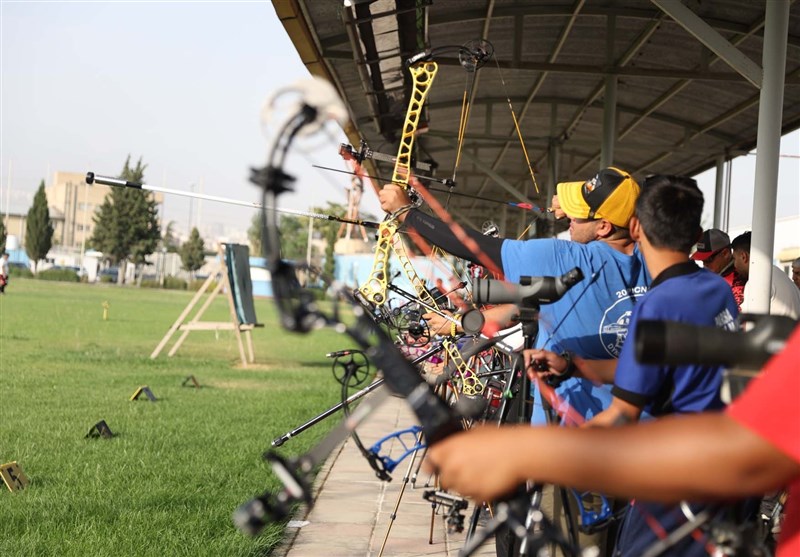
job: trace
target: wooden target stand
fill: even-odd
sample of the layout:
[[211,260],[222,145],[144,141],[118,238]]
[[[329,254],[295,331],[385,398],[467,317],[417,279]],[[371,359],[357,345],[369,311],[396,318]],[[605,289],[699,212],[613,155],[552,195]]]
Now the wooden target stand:
[[[220,250],[220,262],[209,275],[207,279],[168,331],[150,356],[151,359],[156,359],[172,337],[178,330],[182,331],[181,335],[169,351],[167,355],[171,357],[175,354],[191,331],[210,331],[233,330],[235,334],[243,367],[254,362],[254,352],[251,331],[259,324],[244,324],[240,323],[237,315],[233,290],[229,280],[229,275],[224,252]],[[230,311],[231,321],[219,322],[199,321],[202,316],[224,288]],[[211,293],[191,320],[185,321],[202,297],[210,288]],[[222,279],[211,289],[215,278],[219,273]],[[247,357],[245,353],[245,341],[247,345]]]

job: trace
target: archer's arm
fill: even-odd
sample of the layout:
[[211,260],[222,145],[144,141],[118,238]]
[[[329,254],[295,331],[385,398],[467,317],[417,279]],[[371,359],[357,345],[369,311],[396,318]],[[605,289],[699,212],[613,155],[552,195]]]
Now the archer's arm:
[[[618,359],[593,360],[585,359],[578,356],[572,356],[574,367],[572,371],[574,376],[583,378],[598,384],[602,383],[613,384],[616,372]],[[526,369],[535,362],[545,365],[546,369],[537,372],[541,377],[556,376],[566,373],[569,363],[564,357],[551,351],[542,349],[525,349],[523,353]]]
[[[494,238],[486,236],[475,230],[466,228],[464,230],[468,238],[476,244],[477,249],[468,247],[458,238],[447,224],[436,218],[425,214],[417,209],[412,209],[399,215],[398,219],[405,222],[406,226],[416,232],[427,241],[441,248],[447,252],[459,258],[484,265],[488,262],[479,258],[478,251],[483,252],[498,270],[502,270],[501,247],[504,240],[500,238]],[[410,200],[403,189],[394,184],[386,184],[379,193],[382,209],[390,214],[410,204]]]
[[614,496],[669,502],[682,500],[723,499],[763,493],[779,487],[800,476],[800,464],[751,431],[724,414],[702,414],[689,416],[675,416],[652,422],[615,428],[576,428],[515,426],[498,428],[485,426],[447,438],[428,449],[428,462],[440,472],[443,486],[480,500],[491,500],[510,492],[523,481],[530,480],[599,491]]

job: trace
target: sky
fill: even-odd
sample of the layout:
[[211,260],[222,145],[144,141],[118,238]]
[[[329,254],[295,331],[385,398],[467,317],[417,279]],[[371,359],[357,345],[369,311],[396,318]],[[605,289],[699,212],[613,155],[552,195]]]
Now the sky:
[[[259,113],[271,92],[310,77],[269,2],[180,3],[154,2],[43,3],[1,1],[0,6],[0,91],[0,210],[5,212],[7,198],[11,212],[26,212],[41,179],[49,184],[55,171],[118,175],[128,154],[146,164],[145,182],[153,186],[204,193],[245,201],[259,201],[259,191],[248,180],[250,166],[263,166],[276,123],[263,127]],[[346,169],[336,151],[345,136],[330,128],[327,134],[299,140],[288,162],[288,171],[297,177],[295,194],[281,197],[280,206],[303,211],[330,201],[346,205],[347,176],[311,168],[311,164]],[[230,236],[232,230],[247,231],[253,209],[165,195],[163,210],[164,222],[174,221],[180,231],[199,224],[201,231],[216,223],[217,234]],[[782,138],[777,218],[800,214],[800,131]],[[730,228],[748,228],[752,215],[755,155],[735,159],[732,186]],[[704,223],[712,224],[714,170],[697,177],[708,199]],[[381,213],[374,192],[366,191],[361,209],[376,215]],[[291,99],[278,104],[283,109],[292,105]]]
[[[248,181],[250,167],[265,165],[271,134],[265,135],[259,113],[271,92],[310,77],[269,3],[40,3],[3,1],[0,6],[2,45],[2,113],[0,182],[5,190],[11,184],[10,211],[26,211],[42,178],[49,184],[55,171],[119,175],[127,155],[146,163],[145,182],[150,185],[227,197],[247,202],[260,200],[258,189]],[[281,206],[302,210],[330,201],[346,204],[347,176],[311,169],[311,163],[345,170],[345,165],[337,153],[344,134],[299,140],[288,162],[289,172],[297,175],[297,194],[280,198]],[[193,201],[192,224],[217,222],[246,231],[254,210],[225,204]],[[164,202],[164,221],[174,220],[179,228],[187,229],[190,211],[188,198],[166,195]],[[378,214],[380,204],[366,196],[361,207]],[[292,97],[278,104],[283,110],[292,105]],[[3,191],[0,206],[4,212],[7,194]],[[278,121],[288,114],[275,114]],[[266,129],[274,133],[276,123]]]
[[[795,131],[782,137],[780,147],[776,219],[780,219],[800,215],[800,131]],[[756,150],[747,155],[736,157],[732,162],[732,171],[729,216],[729,230],[751,229],[755,180]],[[706,203],[702,221],[710,227],[713,223],[713,204],[716,176],[716,169],[711,169],[695,177],[704,193]],[[795,246],[800,245],[800,228],[794,241]]]

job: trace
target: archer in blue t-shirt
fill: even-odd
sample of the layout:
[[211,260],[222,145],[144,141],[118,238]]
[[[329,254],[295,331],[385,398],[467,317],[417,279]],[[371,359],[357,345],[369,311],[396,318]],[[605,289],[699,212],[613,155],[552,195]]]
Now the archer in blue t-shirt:
[[[667,320],[702,326],[715,326],[733,330],[737,327],[737,306],[727,282],[716,274],[698,267],[689,260],[689,252],[701,233],[700,222],[704,198],[693,179],[660,175],[647,181],[642,189],[631,224],[631,235],[637,241],[653,279],[650,289],[638,302],[631,317],[628,339],[634,339],[637,326],[642,320]],[[638,420],[645,411],[654,416],[678,413],[692,413],[723,408],[720,394],[723,366],[689,365],[673,366],[638,363],[634,355],[634,342],[624,342],[616,367],[583,362],[581,372],[585,377],[592,372],[613,383],[613,399],[609,407],[588,423],[595,426],[612,426],[621,422]],[[614,556],[637,557],[658,540],[654,525],[668,532],[687,521],[678,506],[637,501],[632,503],[621,528]],[[687,535],[661,555],[699,557],[707,555],[704,542]],[[542,374],[557,374],[567,370],[576,371],[569,360],[552,353],[527,351],[526,360],[545,361],[550,369]],[[704,507],[695,505],[691,508],[696,513]]]
[[[585,182],[558,184],[558,199],[570,222],[571,242],[556,239],[510,240],[488,237],[469,229],[464,231],[485,257],[481,258],[455,235],[448,225],[413,208],[398,217],[429,242],[460,258],[485,264],[487,259],[512,282],[518,282],[521,276],[559,276],[578,266],[586,277],[555,303],[541,305],[539,317],[539,332],[536,345],[560,352],[565,351],[590,359],[618,358],[636,300],[646,292],[649,279],[644,263],[627,230],[640,187],[627,172],[609,167]],[[611,402],[610,387],[575,378],[563,383],[557,390],[560,400],[583,417],[592,418]],[[399,186],[389,184],[380,191],[381,206],[386,212],[395,213],[408,205],[408,197]],[[541,405],[535,402],[533,423],[545,423]]]
[[[646,293],[649,280],[645,265],[637,248],[629,255],[603,241],[595,241],[585,244],[561,240],[507,241],[503,243],[504,272],[509,281],[518,282],[521,275],[559,276],[576,266],[583,271],[585,279],[569,290],[556,303],[541,305],[539,317],[540,332],[534,346],[558,353],[571,353],[587,359],[601,360],[614,359],[620,356],[630,320],[638,299]],[[612,399],[610,386],[575,377],[562,382],[556,390],[559,401],[557,411],[570,408],[586,419],[592,418],[608,406]],[[532,423],[543,424],[546,420],[540,394],[535,392]],[[566,416],[568,412],[558,412]]]

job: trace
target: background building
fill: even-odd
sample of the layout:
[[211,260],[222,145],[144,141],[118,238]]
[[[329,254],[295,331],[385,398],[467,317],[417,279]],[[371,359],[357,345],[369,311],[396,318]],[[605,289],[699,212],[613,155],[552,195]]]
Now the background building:
[[[85,180],[85,173],[76,173],[57,171],[54,175],[50,186],[45,189],[51,216],[54,221],[54,244],[66,248],[85,249],[86,243],[91,236],[94,228],[93,216],[98,207],[102,204],[105,198],[111,191],[111,187],[95,184],[87,184]],[[163,202],[163,194],[151,192],[160,207]]]

